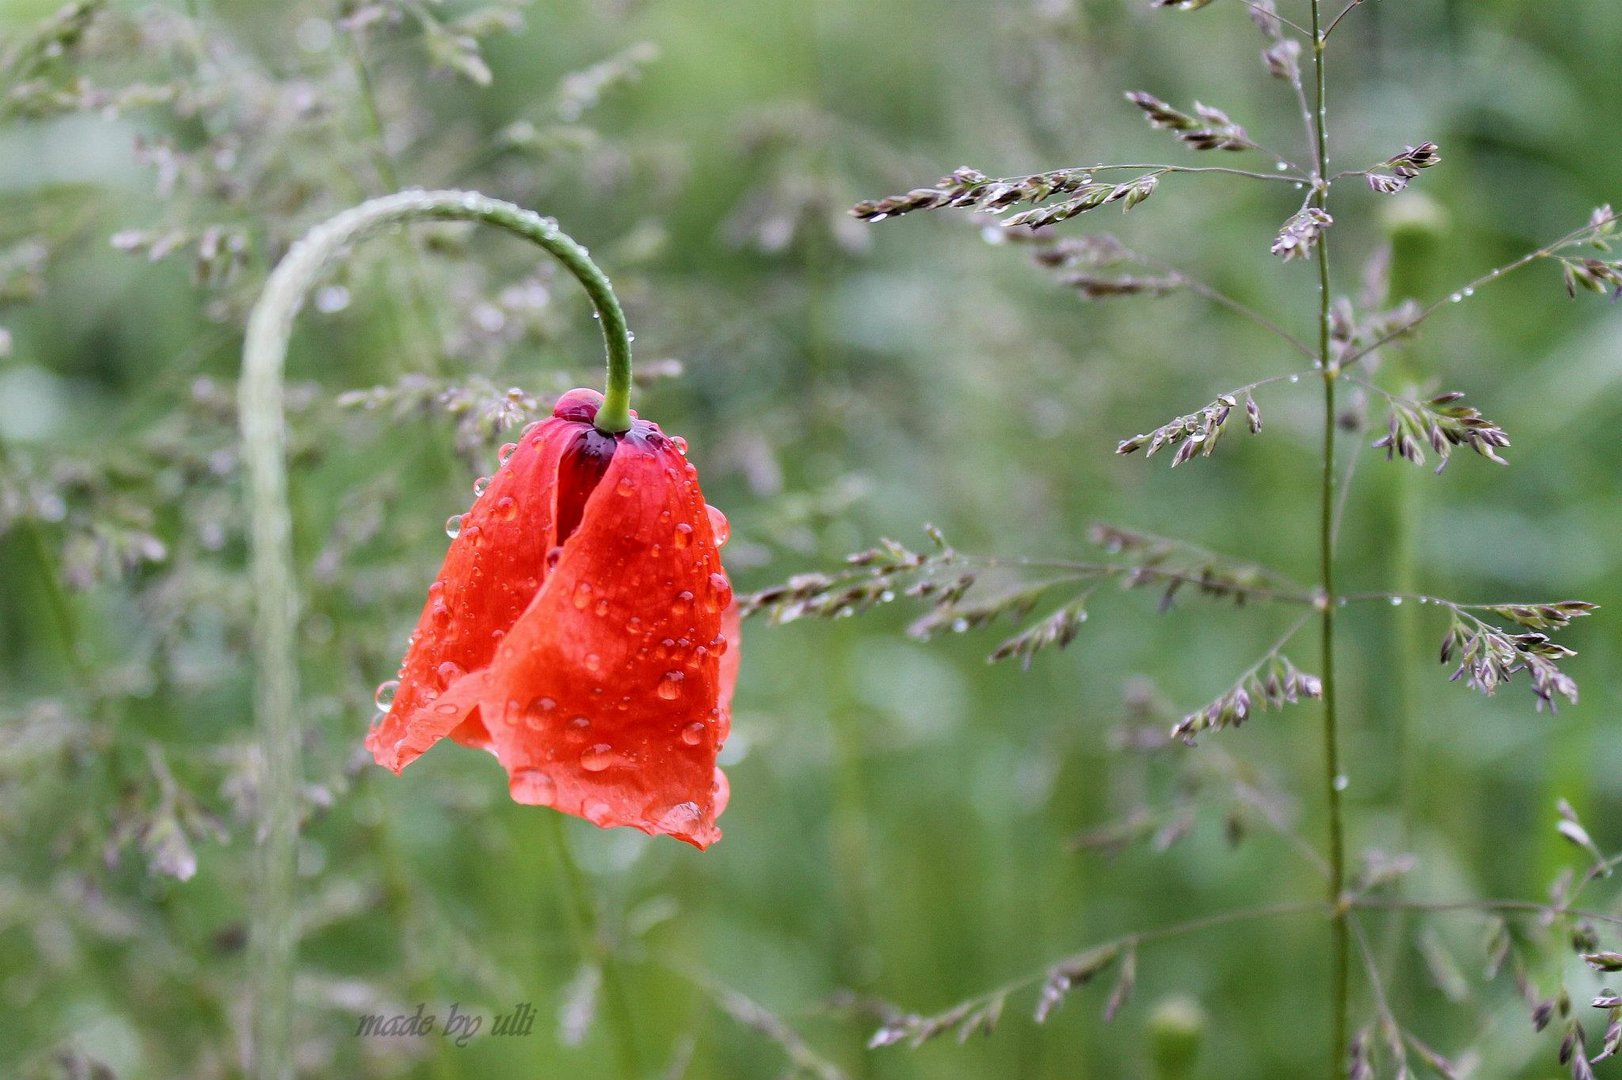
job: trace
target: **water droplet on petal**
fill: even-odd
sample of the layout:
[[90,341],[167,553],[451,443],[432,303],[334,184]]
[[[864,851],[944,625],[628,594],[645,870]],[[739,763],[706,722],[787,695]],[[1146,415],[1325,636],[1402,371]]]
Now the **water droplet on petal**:
[[615,486],[616,493],[622,496],[629,496],[635,489],[635,483],[630,477],[621,477]]
[[514,771],[510,779],[510,792],[514,801],[529,805],[551,805],[556,797],[556,784],[548,774],[536,768],[526,767]]
[[545,717],[556,709],[556,702],[548,697],[539,697],[532,700],[524,710],[522,719],[525,726],[533,730],[539,731],[543,728]]
[[604,743],[599,743],[589,747],[581,752],[580,763],[582,768],[590,772],[602,772],[616,764],[616,756],[611,745]]
[[681,671],[667,671],[661,679],[657,689],[658,697],[667,700],[674,700],[680,695],[681,687],[685,677]]
[[473,488],[473,492],[476,498],[482,496],[487,489],[490,482],[490,478],[486,476],[480,476],[474,481]]
[[500,520],[511,521],[517,516],[517,506],[515,500],[509,496],[504,496],[495,504],[495,514]]
[[374,704],[380,711],[387,712],[391,708],[400,684],[399,680],[388,680],[378,685],[374,693]]
[[501,446],[498,455],[498,462],[500,466],[505,466],[518,448],[517,443],[508,443]]
[[679,616],[685,615],[690,611],[694,596],[692,592],[684,590],[677,594],[672,605],[672,614]]
[[456,714],[460,711],[460,707],[453,703],[449,702],[445,702],[435,706],[435,712],[441,715],[447,716],[451,716]]
[[571,718],[569,722],[570,726],[578,730],[583,730],[589,728],[591,723],[590,719],[582,715],[578,715]]
[[456,514],[449,517],[446,522],[445,531],[447,536],[451,539],[456,539],[459,535],[462,529],[464,519],[464,515]]
[[591,603],[592,588],[589,583],[582,581],[577,584],[572,597],[573,605],[578,609],[583,610]]
[[697,746],[702,742],[705,732],[705,725],[701,722],[693,722],[683,728],[681,734],[682,741],[688,746]]
[[693,526],[685,522],[675,525],[674,544],[675,548],[685,548],[690,545],[692,535],[694,531]]
[[731,602],[733,593],[730,583],[725,575],[721,573],[712,573],[709,577],[710,585],[714,593],[714,603],[723,608]]
[[590,653],[585,658],[585,666],[589,671],[596,672],[600,670],[601,666],[601,657],[595,653]]
[[448,688],[450,684],[465,673],[464,669],[457,663],[451,661],[447,661],[440,664],[436,670],[443,687]]
[[672,806],[659,817],[657,827],[664,832],[671,833],[689,834],[701,821],[701,811],[695,802],[686,801]]
[[607,803],[599,801],[593,801],[586,804],[583,809],[583,814],[588,821],[600,827],[607,827],[613,820],[613,810]]
[[724,513],[712,505],[707,504],[706,508],[717,548],[726,544],[730,536],[730,525]]
[[682,456],[686,456],[688,452],[688,442],[684,437],[678,436],[673,436],[671,440],[673,445]]

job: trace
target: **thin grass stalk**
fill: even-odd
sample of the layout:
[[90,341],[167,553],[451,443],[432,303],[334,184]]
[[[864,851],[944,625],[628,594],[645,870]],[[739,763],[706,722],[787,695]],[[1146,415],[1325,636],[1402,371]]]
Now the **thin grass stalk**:
[[[1324,787],[1328,813],[1329,861],[1328,899],[1331,905],[1331,1042],[1329,1076],[1341,1080],[1345,1072],[1343,1061],[1349,1041],[1350,933],[1342,900],[1345,882],[1345,847],[1338,723],[1338,697],[1335,666],[1336,601],[1334,536],[1335,484],[1336,387],[1339,371],[1331,356],[1331,295],[1327,237],[1320,236],[1316,248],[1319,283],[1319,353],[1324,386],[1323,405],[1322,466],[1320,481],[1319,571],[1321,594],[1321,675],[1323,694]],[[1312,123],[1316,174],[1311,204],[1325,210],[1328,195],[1325,46],[1326,42],[1321,26],[1321,0],[1312,0],[1311,11],[1315,96]]]

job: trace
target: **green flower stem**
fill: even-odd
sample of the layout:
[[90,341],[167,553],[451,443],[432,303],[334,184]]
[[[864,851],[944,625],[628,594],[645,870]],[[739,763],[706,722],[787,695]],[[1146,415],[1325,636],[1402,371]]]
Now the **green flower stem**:
[[294,1075],[292,1015],[295,938],[293,911],[295,852],[299,826],[302,726],[297,709],[299,685],[295,644],[299,611],[287,486],[283,392],[285,359],[295,317],[324,270],[359,240],[399,224],[431,220],[475,221],[495,225],[530,240],[559,259],[583,285],[597,309],[608,351],[608,388],[596,427],[610,434],[630,427],[631,340],[621,308],[607,278],[582,247],[560,231],[555,222],[509,203],[461,191],[409,191],[368,201],[317,226],[291,248],[271,275],[249,319],[239,394],[242,453],[247,476],[251,577],[257,602],[255,625],[257,673],[256,712],[263,758],[260,780],[260,865],[250,933],[255,987],[252,1075],[258,1080],[291,1080]]

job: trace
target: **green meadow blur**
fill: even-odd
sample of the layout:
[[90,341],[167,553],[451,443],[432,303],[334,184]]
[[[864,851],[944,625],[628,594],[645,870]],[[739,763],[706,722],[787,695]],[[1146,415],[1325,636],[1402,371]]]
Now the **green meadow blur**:
[[[435,71],[408,23],[363,38],[380,124],[372,127],[333,5],[309,0],[119,3],[118,19],[186,15],[230,47],[85,60],[93,82],[186,80],[214,65],[308,85],[321,103],[303,123],[242,99],[6,120],[0,128],[0,249],[36,238],[50,249],[36,288],[0,297],[0,421],[7,495],[0,573],[0,1076],[57,1077],[96,1061],[121,1080],[240,1076],[254,977],[242,940],[252,904],[252,649],[232,411],[243,310],[171,260],[114,249],[114,234],[225,223],[262,237],[228,288],[248,297],[286,240],[344,206],[399,185],[474,187],[557,216],[620,286],[642,364],[682,371],[643,385],[634,406],[689,442],[708,497],[732,519],[728,564],[740,593],[820,570],[888,536],[921,548],[927,522],[967,553],[1089,560],[1094,521],[1172,535],[1314,580],[1320,404],[1313,379],[1257,391],[1266,426],[1174,471],[1114,447],[1237,386],[1302,365],[1272,337],[1189,294],[1090,303],[953,211],[864,225],[843,214],[854,201],[928,185],[962,164],[998,177],[1100,162],[1212,163],[1144,124],[1121,91],[1218,105],[1287,156],[1306,156],[1290,89],[1263,72],[1258,32],[1232,0],[1183,14],[1135,0],[768,0],[530,3],[519,30],[486,38],[487,88]],[[912,640],[907,600],[854,619],[745,624],[722,842],[708,851],[568,820],[648,1077],[1065,1078],[1291,1077],[1322,1074],[1328,1021],[1328,929],[1315,915],[1246,922],[1142,946],[1133,1001],[1105,1025],[1111,971],[1032,1022],[1044,970],[1095,942],[1246,906],[1320,898],[1314,868],[1219,783],[1187,792],[1190,756],[1289,794],[1282,813],[1312,846],[1324,845],[1318,708],[1307,703],[1153,754],[1120,746],[1133,700],[1151,695],[1179,714],[1217,696],[1279,636],[1296,612],[1105,589],[1075,644],[1019,666],[986,664],[999,631]],[[494,760],[446,743],[396,778],[360,757],[375,684],[390,676],[445,547],[442,529],[503,439],[469,448],[441,407],[340,408],[338,396],[422,374],[551,394],[601,381],[596,329],[573,282],[544,270],[535,333],[479,332],[478,307],[535,272],[532,253],[491,234],[375,240],[301,321],[291,357],[294,531],[303,586],[304,771],[312,793],[300,850],[299,1044],[304,1076],[615,1078],[614,1014],[575,932],[540,810],[511,803]],[[1569,800],[1606,852],[1622,846],[1622,497],[1622,309],[1588,293],[1568,300],[1556,267],[1540,263],[1439,314],[1379,372],[1382,383],[1461,391],[1514,439],[1505,468],[1463,451],[1439,477],[1369,450],[1385,412],[1371,403],[1341,537],[1341,587],[1382,592],[1398,583],[1464,601],[1584,598],[1604,608],[1566,633],[1582,704],[1538,714],[1523,678],[1488,700],[1448,681],[1434,654],[1446,622],[1422,608],[1406,653],[1397,608],[1355,604],[1343,617],[1342,706],[1351,851],[1414,852],[1411,896],[1543,899],[1560,870],[1585,862],[1555,831],[1557,799]],[[1622,8],[1595,0],[1368,0],[1335,31],[1330,54],[1331,169],[1359,169],[1429,139],[1444,159],[1393,199],[1351,181],[1334,189],[1331,252],[1339,289],[1355,294],[1364,261],[1403,217],[1394,280],[1427,303],[1622,201]],[[1267,252],[1300,193],[1233,177],[1173,175],[1127,217],[1111,206],[1056,227],[1070,235],[1110,232],[1310,335],[1315,275]],[[1483,919],[1366,922],[1403,1024],[1441,1051],[1476,1046],[1483,1076],[1549,1078],[1561,1071],[1505,976],[1486,984]],[[195,150],[236,126],[244,162],[272,155],[297,182],[235,202],[136,159],[136,140]],[[71,661],[43,567],[69,568],[104,512],[141,525],[163,551],[66,588],[79,656]],[[925,1014],[1031,977],[989,1036],[866,1049],[889,1008]],[[658,55],[567,123],[555,108],[563,79],[646,42]],[[360,1015],[416,1012],[484,1015],[478,1037],[355,1037]],[[1117,853],[1075,850],[1074,838],[1147,809],[1189,827],[1165,852],[1144,836]],[[548,117],[567,144],[537,155],[500,149],[511,124]],[[1450,1002],[1412,946],[1415,933],[1454,959],[1468,990]],[[183,829],[195,873],[162,873],[162,826]],[[0,34],[15,35],[57,4],[4,0]],[[522,1002],[538,1016],[528,1035],[494,1037],[487,1025]],[[1195,1031],[1193,1063],[1165,1050],[1174,1011]],[[1567,968],[1581,1010],[1593,978]],[[1316,671],[1310,633],[1289,655]],[[1373,1018],[1359,977],[1357,1025]]]

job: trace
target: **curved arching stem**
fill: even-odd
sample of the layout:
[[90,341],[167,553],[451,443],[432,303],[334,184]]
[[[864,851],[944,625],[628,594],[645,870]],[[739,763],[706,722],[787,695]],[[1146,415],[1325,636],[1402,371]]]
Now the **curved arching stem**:
[[583,285],[596,308],[607,347],[608,375],[605,399],[594,423],[610,435],[630,428],[631,337],[622,310],[606,276],[581,246],[559,230],[556,222],[515,205],[475,193],[456,191],[409,191],[368,201],[325,221],[292,246],[271,275],[249,318],[239,393],[241,444],[247,479],[251,575],[256,601],[256,713],[263,759],[259,787],[261,857],[250,933],[255,987],[252,1074],[259,1080],[293,1080],[292,1012],[295,941],[293,897],[300,796],[302,725],[297,714],[298,680],[295,643],[299,607],[291,544],[291,516],[287,494],[283,392],[285,358],[295,318],[321,274],[358,240],[398,224],[431,220],[475,221],[495,225],[528,239],[556,257]]

